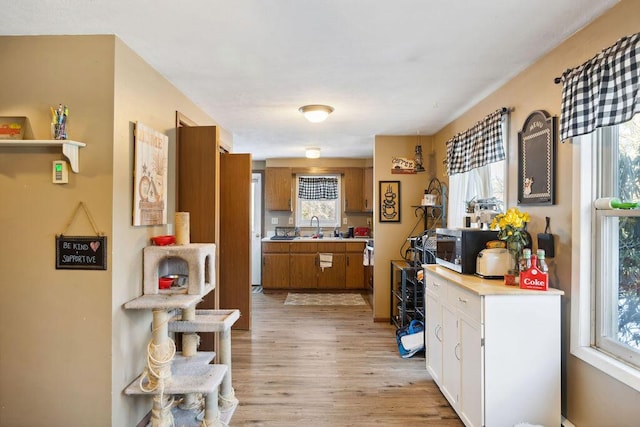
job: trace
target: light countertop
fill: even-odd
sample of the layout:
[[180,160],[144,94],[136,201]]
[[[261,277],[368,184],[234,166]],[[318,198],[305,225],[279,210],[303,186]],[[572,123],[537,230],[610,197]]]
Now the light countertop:
[[423,264],[425,271],[433,273],[469,291],[479,295],[523,295],[527,294],[532,295],[564,295],[564,291],[549,287],[547,291],[521,289],[517,286],[511,286],[505,285],[502,279],[484,279],[474,275],[465,274],[461,274],[439,265],[435,264]]
[[352,242],[362,242],[364,243],[373,238],[369,237],[355,237],[351,238],[337,237],[328,237],[326,236],[321,238],[303,237],[296,237],[292,239],[273,240],[269,237],[262,238],[262,242],[273,242],[277,243],[281,242],[285,243],[292,242],[341,242],[345,243]]

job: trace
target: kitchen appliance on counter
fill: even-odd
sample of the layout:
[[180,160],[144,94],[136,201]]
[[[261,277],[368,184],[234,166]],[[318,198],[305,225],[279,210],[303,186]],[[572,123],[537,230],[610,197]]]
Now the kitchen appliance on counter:
[[436,264],[441,265],[459,273],[466,274],[472,274],[476,273],[476,259],[481,250],[486,249],[486,242],[493,240],[497,240],[498,231],[484,230],[473,228],[458,228],[454,229],[440,228],[436,228]]
[[370,237],[370,228],[368,227],[355,227],[353,236],[356,237]]
[[488,248],[480,251],[477,257],[476,264],[476,275],[486,279],[503,279],[510,269],[514,264],[513,258],[510,252],[505,248]]

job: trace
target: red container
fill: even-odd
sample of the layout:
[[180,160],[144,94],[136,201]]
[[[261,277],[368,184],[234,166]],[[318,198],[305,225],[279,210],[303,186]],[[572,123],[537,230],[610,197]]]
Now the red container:
[[159,288],[162,289],[167,289],[171,288],[172,285],[174,280],[173,278],[168,278],[163,277],[159,278]]
[[520,273],[520,283],[519,285],[521,289],[525,289],[547,291],[548,289],[548,273],[541,271],[533,265],[529,270]]
[[176,239],[174,235],[165,235],[161,236],[156,236],[151,238],[151,239],[155,245],[162,246],[173,244],[175,243]]

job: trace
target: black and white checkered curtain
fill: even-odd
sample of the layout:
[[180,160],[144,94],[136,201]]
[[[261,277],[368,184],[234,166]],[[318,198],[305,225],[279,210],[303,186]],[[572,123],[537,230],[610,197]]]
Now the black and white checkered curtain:
[[299,184],[298,197],[307,200],[334,200],[338,198],[338,179],[334,177],[299,177]]
[[509,110],[502,108],[489,115],[472,127],[454,136],[446,143],[447,147],[447,173],[449,176],[469,171],[476,168],[505,159],[504,143],[502,137],[502,118]]
[[640,111],[640,33],[619,40],[582,65],[564,72],[561,79],[563,84],[562,95],[562,106],[560,122],[560,136],[562,141],[577,136],[593,132],[597,128],[623,123],[629,120]]

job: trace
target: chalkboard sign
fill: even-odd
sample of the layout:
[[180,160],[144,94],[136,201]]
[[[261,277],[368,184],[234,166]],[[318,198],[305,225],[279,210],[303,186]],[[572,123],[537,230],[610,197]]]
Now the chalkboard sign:
[[555,176],[556,134],[557,122],[556,117],[549,117],[547,112],[540,110],[531,113],[525,121],[522,129],[518,134],[518,204],[551,205],[555,203],[554,187]]
[[61,236],[56,236],[56,269],[98,270],[106,270],[107,266],[107,242],[105,236],[91,236],[87,237],[81,236]]

